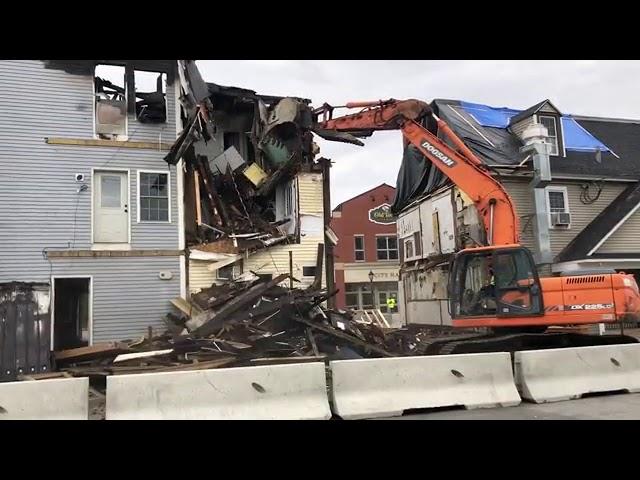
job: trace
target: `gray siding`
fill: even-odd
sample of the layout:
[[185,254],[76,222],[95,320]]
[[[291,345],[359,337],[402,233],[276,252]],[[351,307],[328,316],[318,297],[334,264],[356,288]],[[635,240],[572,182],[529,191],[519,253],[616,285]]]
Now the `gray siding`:
[[[93,342],[138,337],[145,334],[148,324],[161,330],[163,316],[171,309],[169,301],[180,293],[179,257],[85,258],[55,258],[48,261],[43,257],[42,250],[91,249],[91,228],[92,168],[103,168],[129,170],[131,227],[131,249],[178,249],[178,226],[176,169],[163,162],[165,151],[141,149],[52,145],[45,143],[45,137],[93,139],[93,78],[45,68],[39,60],[0,61],[0,282],[16,280],[49,282],[51,275],[93,275]],[[171,170],[171,223],[137,223],[137,170]],[[160,125],[140,125],[131,117],[129,124],[130,140],[172,142],[176,136],[173,86],[167,86],[168,123]],[[79,194],[75,173],[84,173],[88,190]],[[172,280],[159,280],[158,273],[162,270],[172,271]]]
[[[624,190],[627,184],[616,182],[606,183],[598,200],[592,204],[586,205],[580,201],[581,182],[562,181],[554,181],[551,185],[567,187],[571,224],[570,228],[556,228],[550,230],[552,254],[556,255],[605,208]],[[534,211],[533,196],[526,181],[510,180],[504,182],[508,191],[515,203],[520,220],[522,243],[532,249],[536,247],[533,229],[533,218],[529,217]]]
[[569,229],[561,229],[559,228],[551,230],[551,245],[553,254],[556,255],[581,231],[621,193],[627,185],[622,183],[608,183],[603,186],[602,192],[598,200],[592,204],[586,205],[580,201],[580,183],[564,183],[554,182],[554,185],[567,185],[569,201],[569,207],[571,215],[571,225]]
[[616,254],[619,253],[636,253],[640,252],[640,210],[635,211],[603,244],[596,252],[597,254],[608,253]]
[[[50,145],[45,143],[45,137],[93,139],[93,76],[72,75],[59,70],[45,69],[41,61],[0,61],[0,280],[48,281],[49,267],[42,254],[43,249],[91,248],[91,226],[92,168],[129,169],[130,175],[131,248],[178,249],[178,231],[176,169],[171,166],[171,223],[137,224],[137,169],[169,170],[162,151],[123,148]],[[162,125],[140,125],[133,119],[129,124],[130,132],[139,128],[131,140],[158,140],[162,131],[162,141],[170,143],[175,137],[175,120],[173,86],[166,90],[169,109],[169,122]],[[89,190],[79,193],[74,173],[84,173]]]
[[[93,343],[131,338],[138,338],[146,334],[149,324],[157,334],[164,329],[163,317],[171,310],[170,300],[180,295],[179,268],[179,257],[155,257],[115,258],[85,258],[51,259],[52,276],[93,276]],[[162,280],[158,277],[159,271],[170,271],[173,276],[170,280]]]
[[535,210],[533,200],[533,194],[528,186],[528,180],[523,181],[515,180],[504,180],[503,183],[509,194],[514,202],[519,219],[519,224],[521,244],[533,251],[537,251],[537,247],[534,234],[534,217],[532,216]]
[[510,127],[511,132],[520,138],[521,138],[523,133],[526,128],[533,124],[533,116],[526,118],[517,123]]

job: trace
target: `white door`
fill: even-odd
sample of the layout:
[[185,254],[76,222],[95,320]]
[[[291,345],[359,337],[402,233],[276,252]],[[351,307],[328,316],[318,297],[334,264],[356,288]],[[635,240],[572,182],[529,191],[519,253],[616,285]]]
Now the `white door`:
[[128,172],[95,172],[94,179],[94,243],[128,243],[129,232],[128,177]]

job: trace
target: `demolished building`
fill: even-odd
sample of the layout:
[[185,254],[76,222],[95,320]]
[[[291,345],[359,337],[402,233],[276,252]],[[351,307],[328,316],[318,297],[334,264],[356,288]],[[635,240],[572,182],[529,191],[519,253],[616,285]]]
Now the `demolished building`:
[[[189,292],[195,292],[212,284],[248,275],[270,277],[288,271],[300,285],[310,285],[316,276],[318,245],[324,245],[326,214],[329,210],[329,160],[316,157],[319,151],[312,134],[314,115],[308,99],[259,95],[250,90],[207,83],[202,80],[193,62],[184,61],[182,66],[184,130],[165,159],[171,165],[183,159],[185,171],[185,231],[189,257],[188,268]],[[326,283],[324,270],[318,273]]]
[[[333,269],[330,245],[323,249],[324,268],[317,272],[318,256],[329,220],[329,161],[319,157],[313,134],[314,115],[309,100],[259,95],[249,90],[204,83],[194,61],[172,60],[5,60],[0,69],[0,81],[4,87],[0,99],[0,191],[3,196],[0,213],[0,283],[48,284],[50,303],[34,325],[51,334],[36,336],[50,351],[134,338],[165,330],[167,314],[177,313],[171,302],[177,298],[188,299],[191,292],[236,278],[270,277],[289,272],[294,279],[286,282],[293,287],[310,285],[318,278],[331,289]],[[29,360],[3,359],[3,365],[26,365]],[[15,335],[0,332],[2,342],[15,342]],[[2,351],[22,354],[2,343]]]

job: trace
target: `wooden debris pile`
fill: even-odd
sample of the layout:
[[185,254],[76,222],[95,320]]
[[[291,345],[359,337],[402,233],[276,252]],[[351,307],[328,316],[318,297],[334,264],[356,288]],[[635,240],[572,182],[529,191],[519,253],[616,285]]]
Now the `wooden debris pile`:
[[372,322],[363,322],[347,312],[328,310],[322,305],[332,294],[319,288],[291,289],[280,286],[289,276],[284,274],[267,281],[255,280],[244,282],[235,282],[202,290],[189,300],[180,299],[174,302],[182,314],[167,316],[167,332],[158,336],[149,336],[139,340],[106,344],[55,352],[55,360],[59,369],[75,376],[99,376],[152,372],[161,372],[296,362],[375,357],[386,357],[420,354],[434,335],[427,329],[389,329]]

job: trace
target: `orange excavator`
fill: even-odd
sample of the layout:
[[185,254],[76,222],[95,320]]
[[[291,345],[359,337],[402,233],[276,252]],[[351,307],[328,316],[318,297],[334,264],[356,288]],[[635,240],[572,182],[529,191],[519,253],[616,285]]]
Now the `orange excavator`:
[[[487,327],[492,334],[442,342],[432,353],[463,353],[533,347],[542,348],[637,342],[636,338],[623,335],[599,336],[595,335],[543,333],[550,326],[622,322],[629,319],[637,319],[640,313],[640,292],[633,276],[621,273],[589,273],[566,276],[539,277],[532,253],[520,244],[518,218],[513,201],[503,186],[490,172],[488,168],[463,142],[444,121],[438,118],[427,103],[417,100],[393,100],[346,103],[345,108],[361,108],[358,113],[333,118],[334,107],[326,104],[316,110],[319,129],[363,136],[382,130],[400,130],[407,141],[413,145],[437,168],[474,202],[485,229],[487,246],[463,249],[455,255],[450,270],[448,287],[450,310],[454,327],[465,328]],[[436,135],[420,123],[429,116],[437,126]],[[450,143],[446,143],[437,134],[443,137]]]

